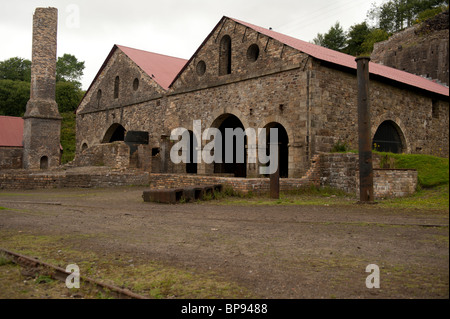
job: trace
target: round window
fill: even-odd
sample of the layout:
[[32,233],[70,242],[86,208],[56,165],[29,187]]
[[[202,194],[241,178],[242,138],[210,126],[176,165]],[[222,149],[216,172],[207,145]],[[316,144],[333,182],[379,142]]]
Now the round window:
[[258,59],[260,51],[259,47],[257,44],[253,44],[248,48],[247,53],[247,58],[250,62],[254,62]]
[[205,74],[206,70],[206,64],[203,60],[199,62],[198,63],[196,69],[197,75],[201,76]]

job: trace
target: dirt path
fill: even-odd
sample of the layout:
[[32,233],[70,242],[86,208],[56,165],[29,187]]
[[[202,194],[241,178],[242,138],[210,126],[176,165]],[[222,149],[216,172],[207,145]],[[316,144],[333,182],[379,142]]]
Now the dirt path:
[[[159,261],[183,268],[193,268],[200,272],[212,271],[250,290],[256,296],[264,298],[449,298],[449,277],[448,212],[381,209],[375,205],[317,206],[221,206],[213,203],[169,205],[144,203],[141,197],[144,188],[128,187],[109,189],[75,189],[23,191],[19,192],[0,191],[0,214],[0,233],[31,233],[37,235],[87,235],[74,243],[78,248],[105,254],[119,253],[126,258],[144,261]],[[377,264],[380,268],[381,289],[368,289],[364,283],[368,275],[365,271],[368,264]],[[0,247],[8,244],[7,236],[0,236]]]

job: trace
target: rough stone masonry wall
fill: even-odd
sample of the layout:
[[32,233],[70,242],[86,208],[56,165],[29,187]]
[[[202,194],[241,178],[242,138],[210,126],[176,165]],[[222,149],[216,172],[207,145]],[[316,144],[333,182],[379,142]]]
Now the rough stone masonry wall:
[[[404,146],[403,153],[410,153],[429,154],[444,157],[449,157],[449,102],[442,97],[434,97],[423,94],[417,90],[406,90],[401,87],[384,83],[372,77],[369,86],[372,138],[380,124],[387,120],[394,121],[401,131]],[[339,141],[348,143],[351,149],[358,149],[357,90],[357,81],[356,74],[338,70],[324,64],[314,63],[314,78],[310,89],[315,98],[311,113],[311,125],[315,135],[315,151],[329,152],[335,143]]]
[[405,30],[395,34],[388,40],[375,44],[371,58],[373,62],[379,63],[402,70],[415,74],[438,80],[442,83],[449,85],[449,12],[447,11],[429,20],[418,25],[415,25]]
[[[328,186],[339,189],[352,194],[359,194],[359,170],[358,155],[351,153],[327,153],[321,155],[319,160],[321,173],[320,182],[320,186]],[[418,183],[417,171],[408,169],[379,169],[379,159],[374,155],[373,160],[374,171],[373,169],[374,193],[374,197],[380,199],[380,198],[401,197],[412,194],[416,191]]]
[[144,186],[149,184],[149,174],[145,172],[139,171],[116,172],[110,171],[104,172],[99,168],[97,173],[80,173],[58,172],[33,172],[21,170],[5,171],[0,171],[0,189],[41,189],[64,188],[87,188],[104,187],[127,186],[133,185],[138,186]]
[[22,164],[23,148],[4,147],[0,147],[0,170],[5,169],[20,169],[22,168]]
[[130,149],[124,142],[118,141],[117,142],[101,144],[94,145],[87,149],[83,151],[80,155],[76,157],[73,164],[76,166],[106,166],[112,168],[128,168],[130,163]]

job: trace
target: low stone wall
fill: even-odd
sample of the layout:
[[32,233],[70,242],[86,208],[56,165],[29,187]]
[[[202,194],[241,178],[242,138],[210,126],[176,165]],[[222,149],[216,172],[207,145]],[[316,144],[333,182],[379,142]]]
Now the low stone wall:
[[[242,193],[268,193],[270,189],[270,178],[239,178],[219,176],[207,176],[188,174],[149,173],[141,170],[114,170],[107,167],[82,167],[67,170],[49,171],[45,172],[39,171],[13,170],[0,171],[0,189],[23,189],[77,187],[87,188],[92,187],[104,187],[134,185],[148,185],[152,188],[158,189],[183,187],[196,185],[217,184],[222,184]],[[333,187],[355,195],[359,195],[359,178],[358,155],[351,153],[325,153],[316,155],[313,159],[311,167],[305,176],[301,178],[280,179],[280,187],[281,191],[294,190],[312,185]],[[417,171],[405,169],[378,169],[379,158],[374,157],[374,198],[402,197],[414,193],[418,184]]]
[[[325,153],[320,155],[320,186],[328,186],[340,189],[352,194],[359,194],[359,163],[358,154],[348,153]],[[400,197],[412,194],[416,191],[418,180],[417,171],[410,169],[378,169],[380,160],[377,156],[373,156],[373,166],[374,198],[381,198]]]
[[74,160],[74,165],[79,167],[88,166],[105,166],[113,168],[124,168],[129,167],[130,163],[130,148],[122,141],[116,141],[118,142],[100,144],[94,145],[91,147],[78,154]]
[[403,197],[412,194],[416,191],[418,184],[418,176],[416,170],[406,169],[374,169],[373,173],[374,175],[374,196],[378,198]]
[[132,171],[122,172],[106,171],[99,168],[97,173],[93,172],[50,172],[33,172],[22,170],[6,171],[0,172],[0,189],[40,189],[63,188],[80,188],[103,187],[138,185],[149,185],[149,173],[140,171]]
[[[180,188],[188,186],[201,185],[220,184],[231,187],[235,190],[245,194],[251,192],[257,194],[270,192],[270,178],[242,178],[226,177],[204,176],[185,174],[150,174],[150,187],[158,189],[176,188]],[[280,190],[292,190],[313,184],[312,180],[305,178],[299,179],[280,179]]]
[[[158,174],[154,173],[150,175],[150,187],[158,189],[175,188],[181,188],[187,186],[217,184],[222,184],[231,187],[236,191],[243,193],[247,193],[251,192],[257,194],[270,192],[270,178],[241,178],[217,176],[206,176],[190,174]],[[311,167],[303,178],[298,178],[280,179],[280,190],[284,191],[289,190],[295,190],[302,187],[313,185],[319,186],[320,182],[320,166],[318,160],[321,155],[318,155],[313,158]]]

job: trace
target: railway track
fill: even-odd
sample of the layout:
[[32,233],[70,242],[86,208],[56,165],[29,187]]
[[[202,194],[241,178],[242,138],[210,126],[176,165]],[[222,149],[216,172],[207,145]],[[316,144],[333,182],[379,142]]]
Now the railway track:
[[[44,274],[49,275],[54,279],[65,282],[67,278],[71,273],[60,267],[52,265],[34,258],[10,251],[0,247],[0,254],[4,255],[14,263],[29,270],[34,274]],[[80,284],[82,283],[101,292],[109,294],[118,299],[149,299],[146,297],[135,293],[129,290],[101,282],[97,280],[84,276],[80,275]]]

